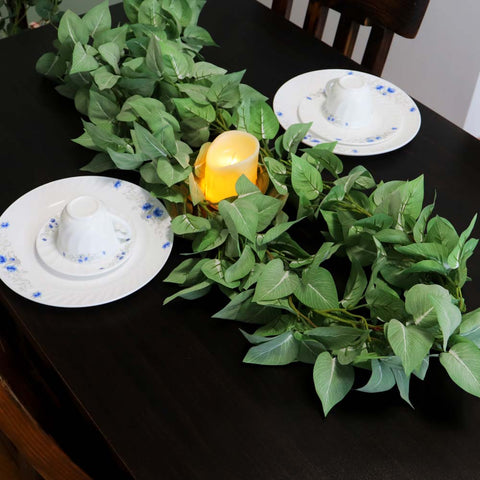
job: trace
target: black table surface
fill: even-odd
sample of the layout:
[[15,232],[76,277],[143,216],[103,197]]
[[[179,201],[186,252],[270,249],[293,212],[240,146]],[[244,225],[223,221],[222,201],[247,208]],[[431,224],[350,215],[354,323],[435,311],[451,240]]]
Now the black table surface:
[[[480,400],[461,391],[434,362],[425,381],[412,380],[411,397],[415,410],[401,400],[396,391],[372,395],[353,391],[324,418],[313,384],[311,366],[296,364],[284,367],[260,367],[241,363],[248,346],[238,330],[239,324],[209,317],[227,302],[219,292],[195,302],[177,301],[162,307],[162,300],[175,290],[163,282],[163,271],[154,280],[129,297],[104,306],[76,309],[47,307],[24,299],[0,283],[0,298],[27,339],[59,376],[137,480],[172,479],[403,479],[471,479],[480,477],[479,439]],[[44,28],[0,41],[2,72],[0,76],[1,113],[0,144],[1,169],[0,210],[6,209],[15,199],[35,187],[60,178],[83,174],[78,169],[89,161],[93,153],[69,141],[82,132],[81,120],[72,103],[56,93],[51,82],[34,73],[36,59],[51,48],[54,29]],[[276,90],[291,77],[309,71],[327,68],[355,68],[359,67],[254,1],[208,0],[199,23],[210,31],[221,48],[207,48],[205,58],[232,71],[246,68],[245,81],[272,99]],[[427,202],[437,193],[436,212],[449,219],[462,231],[480,205],[479,170],[480,142],[420,103],[422,122],[420,133],[408,145],[394,152],[371,157],[343,158],[347,168],[362,163],[380,180],[412,179],[424,172]],[[478,254],[470,260],[470,276],[474,279],[465,290],[468,307],[479,307],[480,260]],[[166,269],[179,262],[179,252],[188,245],[177,243]],[[110,176],[129,178],[116,170]],[[118,16],[121,7],[112,9]]]

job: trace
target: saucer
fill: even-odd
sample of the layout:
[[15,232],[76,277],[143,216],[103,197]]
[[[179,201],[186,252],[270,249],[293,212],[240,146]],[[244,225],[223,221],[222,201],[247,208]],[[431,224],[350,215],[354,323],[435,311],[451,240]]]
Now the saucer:
[[70,276],[77,277],[88,277],[92,276],[103,275],[117,268],[128,260],[134,242],[132,229],[124,222],[114,222],[114,228],[117,239],[120,245],[120,249],[112,255],[107,258],[91,258],[83,255],[73,258],[59,251],[57,247],[58,221],[61,213],[61,209],[55,216],[51,217],[47,223],[42,227],[36,239],[36,251],[39,257],[47,267],[59,273]]
[[[330,69],[310,72],[295,77],[281,86],[274,97],[273,108],[281,125],[286,129],[293,124],[314,122],[302,142],[312,147],[321,143],[337,141],[334,153],[355,156],[372,155],[384,153],[400,148],[414,138],[420,127],[421,120],[418,108],[412,99],[403,91],[388,81],[367,73],[338,69]],[[369,124],[361,128],[353,128],[340,125],[330,116],[325,115],[322,108],[325,101],[323,91],[328,81],[346,75],[360,75],[370,87],[374,104],[374,114]]]
[[[151,196],[149,192],[132,183],[112,178],[97,176],[80,176],[58,180],[41,186],[27,193],[14,202],[0,217],[0,279],[10,288],[23,297],[42,304],[61,307],[84,307],[104,304],[124,297],[138,290],[158,274],[171,253],[173,241],[170,218],[161,202]],[[104,202],[109,211],[122,218],[131,226],[134,235],[127,259],[107,273],[86,277],[62,273],[47,266],[37,253],[36,240],[46,221],[58,218],[58,214],[69,201],[81,195],[91,195]]]

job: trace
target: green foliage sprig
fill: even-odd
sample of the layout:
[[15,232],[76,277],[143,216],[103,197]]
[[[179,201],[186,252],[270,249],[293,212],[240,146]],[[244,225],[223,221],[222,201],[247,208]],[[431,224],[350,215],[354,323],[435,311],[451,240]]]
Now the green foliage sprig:
[[[409,403],[409,381],[412,374],[424,379],[431,357],[439,357],[449,376],[466,391],[480,397],[480,309],[467,313],[461,289],[468,279],[466,263],[479,241],[470,237],[476,219],[460,235],[446,218],[432,216],[434,204],[424,206],[423,176],[409,181],[376,182],[368,170],[360,165],[343,175],[343,164],[332,152],[335,144],[321,144],[312,148],[299,147],[310,125],[297,123],[278,136],[279,124],[265,97],[241,81],[244,72],[227,73],[224,69],[202,60],[201,47],[215,44],[208,32],[196,24],[203,0],[124,0],[124,7],[130,23],[112,28],[108,2],[101,3],[81,18],[67,10],[59,26],[56,50],[39,58],[37,70],[60,83],[56,90],[72,99],[84,118],[85,132],[74,141],[98,152],[85,169],[94,173],[114,168],[139,171],[141,184],[164,202],[171,213],[173,232],[191,239],[193,255],[179,264],[166,279],[181,288],[164,303],[180,297],[193,300],[207,294],[216,285],[228,298],[228,302],[214,317],[255,324],[253,333],[241,332],[252,345],[243,361],[263,365],[283,365],[298,361],[312,364],[314,385],[326,413],[353,388],[355,367],[371,370],[371,378],[359,391],[371,393],[387,391],[396,385],[402,398]],[[236,184],[237,196],[212,205],[206,201],[198,184],[208,140],[217,134],[232,128],[249,131],[260,140],[260,178],[270,180],[266,192],[242,176]],[[306,251],[294,238],[295,224],[309,220],[325,226],[324,241],[315,251]],[[338,286],[325,263],[334,255],[347,258],[351,266],[345,288]],[[294,209],[294,219],[286,213]]]
[[30,27],[27,20],[27,15],[30,9],[34,8],[35,12],[40,18],[40,22],[35,22],[35,26],[39,26],[46,23],[58,24],[63,12],[59,10],[59,6],[62,0],[0,0],[0,38],[14,35]]

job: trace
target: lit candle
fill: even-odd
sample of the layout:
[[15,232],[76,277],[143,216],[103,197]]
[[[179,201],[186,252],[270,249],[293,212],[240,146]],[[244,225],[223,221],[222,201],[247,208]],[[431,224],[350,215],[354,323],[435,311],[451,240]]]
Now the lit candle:
[[213,203],[217,203],[226,198],[237,195],[235,185],[240,176],[243,174],[255,185],[257,178],[259,144],[258,140],[252,135],[246,132],[238,131],[227,131],[219,135],[210,145],[206,154],[205,171],[202,186],[206,199]]

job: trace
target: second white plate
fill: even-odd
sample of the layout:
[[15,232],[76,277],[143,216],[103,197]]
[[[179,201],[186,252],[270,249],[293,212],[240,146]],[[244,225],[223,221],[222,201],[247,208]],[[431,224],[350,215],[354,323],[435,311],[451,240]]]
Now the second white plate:
[[[338,154],[357,156],[375,155],[388,152],[400,148],[413,139],[420,128],[421,118],[417,105],[406,93],[388,81],[366,73],[341,69],[328,69],[305,73],[291,79],[281,86],[275,95],[273,102],[273,108],[281,125],[286,129],[296,123],[306,123],[313,120],[312,127],[303,140],[306,145],[313,146],[326,142],[337,141],[334,152]],[[379,109],[378,114],[379,121],[373,123],[370,128],[363,128],[361,132],[356,129],[336,126],[324,119],[320,109],[324,87],[328,81],[348,74],[361,75],[371,87],[375,102]]]

